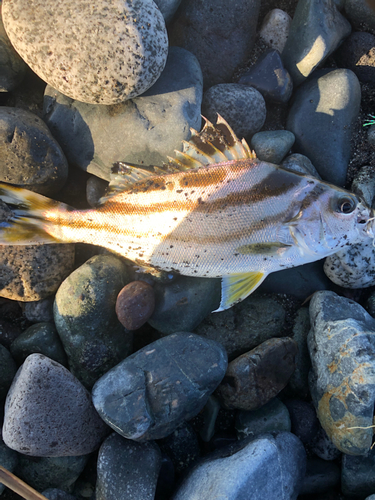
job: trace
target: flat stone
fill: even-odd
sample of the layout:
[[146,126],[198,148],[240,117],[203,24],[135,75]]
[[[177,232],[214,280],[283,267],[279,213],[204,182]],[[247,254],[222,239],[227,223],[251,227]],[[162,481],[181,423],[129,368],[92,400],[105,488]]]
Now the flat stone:
[[74,99],[90,103],[111,104],[123,101],[143,93],[158,79],[164,67],[168,50],[168,41],[164,19],[160,11],[152,0],[124,1],[103,1],[93,9],[90,0],[59,2],[38,0],[31,5],[25,0],[3,1],[2,14],[5,29],[12,44],[24,60],[40,78],[64,94]]
[[295,142],[295,138],[294,134],[286,130],[277,130],[271,131],[258,132],[251,137],[250,148],[255,150],[257,157],[261,160],[279,165],[280,164]]
[[138,441],[163,438],[172,432],[183,422],[192,418],[204,407],[208,398],[218,385],[223,377],[227,366],[227,358],[224,348],[218,343],[190,333],[177,333],[158,340],[137,351],[109,371],[95,383],[92,393],[93,402],[99,414],[105,422],[124,437]]
[[5,407],[3,431],[3,438],[6,445],[23,454],[38,457],[56,457],[84,455],[95,450],[107,433],[107,427],[97,414],[91,402],[90,395],[75,377],[65,368],[61,365],[40,354],[32,354],[26,360],[17,373],[8,394]]

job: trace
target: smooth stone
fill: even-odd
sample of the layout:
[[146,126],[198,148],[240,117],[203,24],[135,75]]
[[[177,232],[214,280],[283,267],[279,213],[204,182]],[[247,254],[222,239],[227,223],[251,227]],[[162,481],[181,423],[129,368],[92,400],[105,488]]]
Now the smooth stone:
[[166,23],[168,24],[172,19],[179,6],[181,2],[181,0],[155,0],[155,2],[162,14]]
[[160,333],[163,335],[168,335],[180,331],[190,331],[195,330],[202,321],[214,310],[219,306],[220,300],[220,293],[221,288],[219,279],[179,276],[169,284],[158,282],[154,285],[155,297],[155,310],[148,323]]
[[173,464],[171,459],[166,454],[162,453],[162,463],[158,479],[157,486],[155,494],[155,500],[165,500],[170,498],[175,488],[175,473]]
[[373,493],[375,489],[375,450],[371,449],[366,453],[361,456],[357,456],[343,455],[341,470],[341,486],[342,492],[346,495],[362,498]]
[[314,406],[309,402],[296,399],[287,399],[283,401],[288,410],[290,416],[292,428],[292,432],[300,439],[303,444],[309,444],[315,437],[319,430],[319,423]]
[[[18,453],[6,446],[0,436],[0,465],[5,468],[10,472],[14,472],[15,469],[18,463]],[[0,497],[5,489],[5,485],[0,482]]]
[[[8,321],[4,319],[0,319],[0,343],[9,350],[12,342],[16,339],[18,335],[20,335],[22,331],[21,326],[12,322]],[[18,303],[11,301],[15,304]],[[1,311],[0,314],[1,317]]]
[[341,457],[341,453],[329,438],[327,434],[321,426],[318,432],[309,444],[311,451],[317,456],[322,459],[326,461],[330,461],[335,460]]
[[375,344],[375,320],[358,303],[329,291],[316,292],[310,302],[310,318],[312,327],[308,337],[308,344],[312,365],[309,380],[310,390],[320,423],[335,446],[344,453],[352,455],[364,455],[371,446],[373,433],[372,425],[375,396],[374,362]]
[[128,280],[128,273],[125,264],[115,256],[109,255],[97,255],[87,261],[72,273],[61,285],[55,297],[54,310],[55,324],[68,358],[70,370],[87,388],[91,388],[95,381],[129,354],[132,346],[132,334],[126,330],[118,320],[115,310],[116,299],[118,294]]
[[275,131],[269,131],[259,132],[253,135],[250,144],[250,148],[255,150],[258,159],[279,165],[292,147],[295,141],[294,134],[286,130],[277,130]]
[[256,410],[271,400],[287,385],[289,379],[295,368],[295,357],[297,353],[297,343],[289,337],[284,338],[276,338],[265,341],[254,349],[242,355],[230,362],[223,380],[215,392],[224,408],[229,409]]
[[375,317],[375,292],[372,292],[369,296],[366,302],[366,306],[365,304],[366,309],[371,315],[371,316]]
[[371,3],[364,0],[345,0],[345,15],[354,26],[358,28],[364,23],[371,28],[375,30],[375,12],[373,8],[370,7]]
[[35,353],[43,354],[66,367],[67,365],[67,357],[64,350],[59,336],[54,325],[50,323],[36,323],[28,328],[12,342],[10,350],[13,357],[19,365],[24,362],[28,355]]
[[202,440],[207,443],[211,440],[215,432],[215,425],[221,406],[218,400],[215,396],[211,395],[208,400],[202,412],[203,420],[203,425],[201,428],[199,433]]
[[21,479],[39,492],[48,488],[59,488],[63,490],[68,490],[75,482],[82,472],[88,460],[89,455],[75,456],[49,457],[28,457],[21,454],[15,473]]
[[227,356],[223,347],[218,343],[190,333],[177,333],[158,340],[141,349],[124,360],[98,380],[94,386],[92,393],[93,402],[96,409],[105,422],[124,437],[138,441],[163,438],[175,430],[181,423],[190,419],[201,411],[210,395],[216,388],[224,376],[227,366]]
[[164,438],[158,441],[161,451],[168,455],[171,459],[177,474],[180,474],[184,471],[200,457],[200,448],[198,438],[192,427],[188,422],[184,422],[173,432]]
[[361,168],[356,174],[354,178],[351,186],[351,190],[365,200],[366,203],[370,206],[372,206],[373,201],[375,194],[375,174],[374,170],[372,166],[368,165]]
[[116,433],[112,433],[102,444],[99,451],[97,469],[98,479],[97,479],[95,496],[96,500],[154,500],[155,493],[158,475],[161,467],[161,453],[157,445],[152,442],[142,443],[138,443],[125,439]]
[[308,378],[309,371],[311,367],[311,363],[307,345],[307,338],[310,328],[310,319],[308,307],[301,307],[296,313],[293,323],[292,337],[298,346],[297,353],[295,357],[295,370],[291,376],[288,383],[287,390],[287,395],[297,398],[305,399],[309,397]]
[[114,104],[144,93],[159,77],[164,67],[168,51],[168,41],[164,18],[154,2],[147,0],[132,2],[128,0],[111,2],[103,1],[93,9],[90,1],[84,0],[56,5],[53,1],[35,1],[32,6],[25,0],[3,1],[2,15],[5,28],[11,43],[24,60],[39,77],[57,90],[74,99],[93,104]]
[[333,53],[341,43],[351,32],[351,26],[347,19],[339,12],[334,2],[330,0],[299,0],[290,26],[289,35],[281,55],[285,67],[289,72],[295,85],[300,85],[315,70],[317,66],[325,61],[329,55]]
[[[97,414],[91,402],[89,393],[68,370],[54,361],[40,354],[32,354],[26,360],[17,373],[10,389],[6,400],[3,431],[3,438],[6,445],[15,450],[26,455],[37,457],[56,457],[84,455],[95,450],[107,433],[107,427]],[[41,427],[45,432],[40,432]]]
[[23,308],[23,312],[26,318],[30,321],[34,323],[47,322],[53,322],[53,304],[54,298],[50,297],[39,301],[31,302],[24,303]]
[[289,33],[290,25],[292,21],[291,17],[283,10],[276,8],[270,11],[264,18],[259,33],[260,38],[272,49],[277,50],[281,53],[285,46]]
[[203,94],[202,109],[202,115],[212,123],[216,123],[218,113],[222,116],[229,124],[239,139],[246,137],[250,137],[261,129],[266,119],[266,105],[262,94],[254,88],[236,83],[223,83],[211,87]]
[[354,32],[346,39],[335,53],[334,57],[339,67],[347,68],[353,71],[362,83],[373,83],[375,76],[375,36],[366,32]]
[[1,16],[0,17],[0,92],[9,92],[15,89],[22,81],[25,75],[27,66],[22,59],[14,49],[5,31]]
[[253,438],[265,433],[275,431],[282,431],[291,432],[291,421],[287,407],[277,398],[274,398],[263,406],[257,410],[251,411],[247,411],[241,410],[237,412],[235,425],[238,439],[243,439],[247,437],[251,437]]
[[296,436],[286,432],[272,434],[267,434],[254,440],[248,439],[242,440],[229,447],[217,451],[209,455],[195,466],[185,478],[172,499],[177,500],[210,500],[217,498],[228,500],[276,500],[276,498],[286,500],[296,500],[305,472],[306,456],[303,446]]
[[45,490],[41,493],[49,500],[77,500],[77,497],[74,496],[69,494],[64,491],[57,488],[49,488]]
[[116,105],[109,106],[91,105],[75,101],[47,86],[44,99],[44,119],[58,141],[71,164],[106,180],[110,180],[113,162],[122,161],[137,165],[152,165],[163,166],[163,162],[167,161],[167,156],[174,156],[174,149],[181,149],[183,140],[190,139],[190,127],[201,130],[202,74],[198,61],[194,55],[180,47],[171,47],[165,69],[156,83],[145,93],[141,96]]
[[293,88],[293,84],[290,75],[285,69],[282,62],[279,51],[274,49],[270,49],[262,54],[252,66],[242,73],[238,83],[252,87],[259,91],[265,99],[273,102],[284,103],[288,102],[292,94]]
[[345,69],[338,69],[334,70],[322,70],[297,89],[288,115],[286,128],[295,134],[296,139],[294,150],[307,156],[312,162],[323,179],[341,187],[345,184],[347,170],[350,157],[350,142],[355,121],[358,116],[361,98],[361,89],[358,79],[352,71]]
[[306,473],[299,495],[307,495],[323,493],[339,485],[340,481],[340,467],[335,463],[328,463],[321,459],[314,457],[307,458]]
[[0,171],[0,181],[12,184],[50,196],[60,190],[68,177],[68,163],[61,148],[42,119],[30,112],[22,109],[3,106],[0,109],[0,152],[2,159]]
[[98,204],[100,199],[105,195],[106,190],[108,186],[108,182],[95,176],[91,175],[87,181],[86,186],[86,196],[88,204],[93,208],[96,208]]
[[225,311],[209,315],[194,331],[200,336],[220,342],[225,348],[228,354],[228,358],[231,360],[244,353],[256,347],[263,342],[274,337],[282,337],[284,334],[285,316],[286,314],[284,309],[277,300],[271,297],[260,297],[252,294],[249,298],[237,305]]
[[214,0],[208,0],[204,2],[200,0],[191,0],[187,2],[183,2],[173,22],[169,35],[171,44],[183,47],[193,53],[197,58],[202,68],[205,89],[214,85],[231,81],[234,72],[237,67],[245,63],[254,44],[260,4],[260,0],[251,0],[244,2],[239,2],[234,6],[229,2]]
[[122,288],[117,297],[116,304],[116,313],[119,320],[123,326],[129,330],[137,330],[147,322],[151,316],[155,308],[155,294],[152,286],[146,282],[140,281],[134,281],[129,283]]
[[3,297],[24,302],[35,301],[43,299],[55,293],[61,283],[71,272],[74,266],[75,251],[73,244],[50,244],[46,245],[27,245],[23,246],[17,245],[0,245],[0,297]]
[[14,378],[17,371],[17,366],[11,354],[7,348],[0,344],[0,401],[3,401],[6,396]]
[[312,163],[311,160],[304,155],[297,153],[293,153],[285,158],[282,162],[281,165],[283,168],[307,175],[315,177],[321,180],[321,178],[319,174]]

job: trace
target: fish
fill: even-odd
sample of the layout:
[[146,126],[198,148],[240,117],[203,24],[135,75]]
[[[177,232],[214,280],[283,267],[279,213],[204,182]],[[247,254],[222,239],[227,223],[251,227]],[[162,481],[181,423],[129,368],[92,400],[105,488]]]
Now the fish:
[[239,140],[226,121],[219,115],[215,125],[206,120],[201,132],[191,129],[190,141],[183,141],[182,151],[176,151],[163,167],[144,167],[118,162],[115,173],[106,193],[95,208],[79,210],[22,188],[0,183],[0,200],[7,205],[9,211],[0,223],[0,244],[61,243],[81,242],[102,246],[131,261],[138,270],[152,272],[158,270],[196,277],[221,278],[221,299],[219,308],[212,312],[222,311],[243,300],[257,288],[270,273],[316,261],[335,253],[345,247],[374,237],[374,210],[354,193],[315,178],[258,159],[244,139]]

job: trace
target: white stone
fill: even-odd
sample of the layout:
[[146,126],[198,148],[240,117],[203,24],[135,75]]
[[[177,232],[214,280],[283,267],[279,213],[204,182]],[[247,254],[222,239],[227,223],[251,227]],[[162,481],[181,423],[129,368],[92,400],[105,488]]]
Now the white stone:
[[287,40],[292,19],[287,13],[280,9],[273,9],[265,16],[259,33],[264,42],[272,49],[277,49],[280,53],[282,52]]

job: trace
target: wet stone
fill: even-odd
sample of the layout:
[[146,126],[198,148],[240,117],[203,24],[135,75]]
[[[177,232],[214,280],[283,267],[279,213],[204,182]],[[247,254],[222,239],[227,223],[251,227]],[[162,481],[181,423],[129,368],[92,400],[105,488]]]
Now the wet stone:
[[155,307],[155,295],[152,286],[145,282],[141,281],[135,281],[127,284],[120,292],[116,301],[116,313],[119,320],[128,330],[138,330],[151,316]]
[[17,370],[17,366],[10,352],[0,343],[0,401],[4,400],[10,387]]
[[295,358],[297,351],[297,345],[295,341],[289,338],[278,338],[268,340],[253,349],[230,362],[224,378],[215,393],[225,408],[230,409],[256,410],[274,398],[286,385],[295,368]]
[[288,131],[282,130],[278,130],[276,131],[269,131],[259,132],[253,135],[250,144],[250,148],[255,150],[257,156],[260,160],[265,161],[279,165],[282,161],[293,145],[295,140],[294,134]]
[[182,423],[192,418],[204,407],[208,398],[223,378],[227,365],[227,356],[223,347],[218,343],[190,333],[176,333],[153,342],[130,356],[109,371],[95,383],[92,393],[93,402],[97,411],[106,423],[126,438],[141,441],[163,438],[172,432]]

